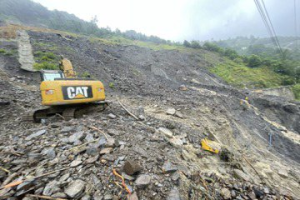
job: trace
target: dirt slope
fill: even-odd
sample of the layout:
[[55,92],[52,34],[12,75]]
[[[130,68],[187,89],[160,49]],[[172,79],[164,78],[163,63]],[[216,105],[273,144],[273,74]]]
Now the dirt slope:
[[[290,102],[277,98],[262,98],[248,92],[235,89],[225,84],[205,69],[214,63],[204,60],[204,51],[154,51],[150,49],[133,46],[114,45],[91,41],[84,37],[76,37],[54,33],[28,31],[33,48],[33,52],[40,51],[52,52],[69,58],[79,73],[89,72],[92,76],[105,82],[108,99],[111,103],[110,107],[102,113],[93,113],[83,118],[65,122],[58,116],[48,120],[43,125],[23,121],[22,117],[27,110],[39,107],[40,100],[38,88],[39,80],[37,74],[21,70],[16,56],[8,56],[0,54],[0,63],[1,79],[0,83],[1,115],[0,165],[11,172],[0,171],[0,184],[7,183],[21,177],[38,176],[42,174],[67,167],[67,169],[33,181],[29,181],[18,187],[0,190],[0,194],[5,198],[9,196],[31,199],[30,194],[34,194],[64,198],[101,199],[126,199],[126,191],[122,185],[116,185],[120,180],[112,172],[113,167],[120,173],[127,171],[123,166],[131,160],[141,166],[140,173],[130,176],[123,174],[127,185],[134,194],[129,198],[134,199],[135,195],[140,199],[281,199],[296,199],[300,195],[299,178],[300,146],[299,129],[300,105],[296,102]],[[226,149],[230,158],[223,160],[217,155],[201,150],[200,141],[206,137],[210,138],[218,149]],[[6,49],[17,49],[17,42],[4,40],[0,47]],[[144,120],[139,122],[127,114],[118,101],[137,116]],[[249,105],[242,101],[249,95]],[[213,59],[221,61],[220,57],[214,55]]]

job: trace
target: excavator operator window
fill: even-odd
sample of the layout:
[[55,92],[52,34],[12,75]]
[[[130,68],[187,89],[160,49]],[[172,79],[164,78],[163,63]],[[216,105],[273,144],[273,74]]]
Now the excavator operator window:
[[58,71],[41,71],[41,77],[42,81],[54,81],[55,79],[59,79],[64,78],[64,76],[62,72]]

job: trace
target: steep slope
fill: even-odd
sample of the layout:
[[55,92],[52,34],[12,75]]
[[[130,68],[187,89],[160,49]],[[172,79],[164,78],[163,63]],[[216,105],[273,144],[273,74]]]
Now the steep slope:
[[129,30],[122,32],[119,30],[113,31],[109,28],[104,28],[98,27],[97,22],[97,17],[95,17],[89,21],[85,21],[72,14],[62,11],[55,10],[51,11],[42,5],[31,0],[0,0],[0,25],[5,23],[12,24],[19,24],[34,26],[36,27],[49,28],[62,31],[66,31],[74,33],[79,33],[85,35],[103,37],[114,37],[118,39],[134,39],[140,41],[150,41],[159,44],[170,44],[171,42],[152,35],[147,37],[145,34],[139,33],[133,30]]
[[0,0],[0,21],[17,24],[22,24],[46,28],[52,28],[52,29],[68,31],[78,33],[87,34],[91,34],[98,30],[103,31],[105,29],[98,29],[97,25],[80,19],[74,15],[66,12],[56,10],[52,11],[49,10],[40,4],[34,2],[29,0]]
[[[88,73],[105,83],[108,99],[111,103],[109,108],[103,113],[93,113],[80,119],[76,119],[66,122],[57,115],[41,124],[24,121],[22,117],[29,110],[39,107],[40,101],[38,88],[39,82],[38,74],[21,70],[15,53],[8,55],[0,54],[1,86],[1,116],[0,165],[11,173],[1,170],[0,181],[4,185],[18,178],[37,176],[56,170],[62,170],[33,181],[28,181],[17,187],[0,190],[0,194],[4,199],[10,196],[34,198],[33,194],[63,198],[103,199],[126,198],[127,191],[113,172],[114,168],[125,177],[127,188],[140,199],[228,199],[232,198],[247,199],[277,198],[296,199],[299,195],[299,178],[300,144],[299,131],[300,107],[299,103],[278,98],[265,98],[227,85],[206,69],[214,65],[213,61],[223,61],[221,56],[202,50],[153,50],[132,45],[123,45],[113,44],[108,41],[98,40],[46,30],[42,31],[28,31],[35,58],[38,62],[41,53],[52,53],[57,57],[63,55],[71,60],[79,74]],[[214,141],[215,148],[222,149],[222,156],[209,153],[201,150],[200,140],[207,137]],[[8,52],[17,52],[17,41],[3,39],[0,48]],[[124,165],[129,162],[139,164],[142,168],[137,175],[131,175]],[[137,116],[144,120],[139,122],[127,114],[119,102]],[[244,100],[247,95],[250,99],[248,104]],[[205,55],[209,55],[212,59],[206,59]]]

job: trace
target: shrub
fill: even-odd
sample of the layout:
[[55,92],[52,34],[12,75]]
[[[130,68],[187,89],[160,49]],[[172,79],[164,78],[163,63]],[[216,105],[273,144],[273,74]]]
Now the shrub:
[[191,41],[191,45],[190,43],[191,48],[198,49],[202,48],[201,47],[198,41]]
[[249,58],[248,62],[248,66],[252,68],[259,67],[262,63],[262,62],[259,56],[255,55],[251,55]]
[[51,52],[46,52],[38,51],[34,53],[34,55],[37,61],[53,61],[58,60],[56,55],[55,54]]
[[226,49],[224,52],[224,55],[232,60],[233,60],[239,57],[239,56],[235,50],[230,49]]
[[203,46],[203,47],[205,50],[217,52],[222,53],[223,51],[220,47],[215,44],[209,42],[205,42]]
[[294,78],[290,77],[287,77],[283,79],[281,84],[284,85],[293,85],[295,82]]
[[186,40],[184,40],[183,44],[184,46],[189,48],[190,46],[191,48],[191,44]]
[[292,89],[292,90],[294,94],[296,99],[299,100],[300,100],[300,84],[297,84],[293,86]]
[[0,49],[0,54],[5,54],[7,52],[3,49]]
[[90,78],[91,76],[89,72],[85,71],[82,75],[83,78]]
[[109,85],[109,87],[113,89],[115,86],[113,82],[110,82]]
[[238,57],[233,60],[233,61],[238,64],[243,64],[243,59]]
[[34,56],[41,57],[43,56],[44,52],[40,51],[36,51],[35,53],[34,51]]
[[47,59],[52,59],[53,60],[57,58],[57,57],[54,53],[50,52],[46,52],[48,53],[45,53],[45,56],[49,58]]

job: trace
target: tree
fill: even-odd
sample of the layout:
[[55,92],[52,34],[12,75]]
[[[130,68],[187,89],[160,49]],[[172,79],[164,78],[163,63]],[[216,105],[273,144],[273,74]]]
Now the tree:
[[115,31],[115,32],[118,36],[121,35],[121,31],[117,28]]
[[191,44],[186,40],[184,40],[183,44],[184,46],[189,48],[190,46],[191,48]]
[[259,67],[262,63],[262,62],[259,56],[255,55],[251,55],[249,58],[248,62],[248,66],[252,68]]
[[209,42],[205,42],[203,46],[205,50],[217,52],[221,53],[222,51],[222,49],[218,46],[215,44]]
[[91,23],[95,25],[97,25],[98,21],[98,17],[96,16],[97,15],[93,16],[90,22]]
[[200,49],[201,47],[198,41],[193,40],[192,42],[191,40],[191,45],[190,46],[195,49]]
[[239,57],[239,56],[235,50],[230,49],[226,49],[224,52],[224,55],[232,60],[234,60],[234,59]]

